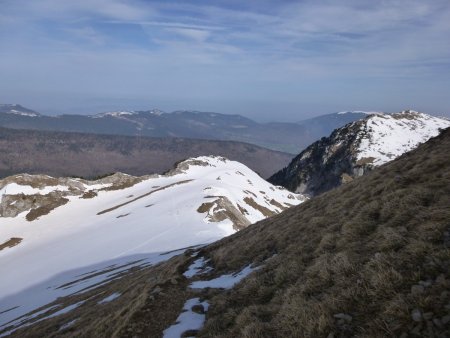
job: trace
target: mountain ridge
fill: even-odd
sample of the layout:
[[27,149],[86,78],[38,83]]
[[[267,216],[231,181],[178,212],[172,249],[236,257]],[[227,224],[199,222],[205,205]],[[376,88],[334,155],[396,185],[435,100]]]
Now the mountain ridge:
[[314,195],[322,193],[339,185],[350,181],[354,178],[360,176],[378,166],[388,162],[426,141],[431,137],[435,136],[443,129],[450,127],[449,120],[413,111],[403,111],[399,113],[389,114],[378,113],[369,115],[364,119],[355,121],[333,131],[329,137],[325,137],[309,146],[292,160],[290,164],[269,178],[271,183],[283,186],[293,191]]
[[254,144],[271,149],[295,154],[308,145],[323,136],[328,135],[330,131],[348,122],[361,118],[364,114],[329,114],[321,117],[304,120],[300,123],[277,122],[259,123],[240,115],[193,111],[175,111],[170,114],[157,109],[129,111],[125,110],[101,113],[92,115],[82,115],[68,114],[52,116],[39,114],[31,115],[26,113],[29,109],[23,108],[23,114],[13,114],[3,111],[0,105],[0,125],[7,128],[43,130],[136,136],[167,137],[176,137],[200,139],[231,140]]

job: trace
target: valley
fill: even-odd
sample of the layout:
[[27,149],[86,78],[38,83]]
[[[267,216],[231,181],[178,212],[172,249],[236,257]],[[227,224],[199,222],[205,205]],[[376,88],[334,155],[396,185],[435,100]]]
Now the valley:
[[193,157],[204,155],[212,155],[223,156],[243,163],[266,178],[289,163],[293,155],[263,148],[250,144],[232,141],[204,140],[173,138],[160,138],[112,135],[105,135],[29,130],[20,130],[0,128],[0,178],[20,173],[37,174],[43,174],[62,177],[69,176],[92,178],[116,172],[121,172],[138,176],[156,173],[161,174],[171,169],[174,163]]

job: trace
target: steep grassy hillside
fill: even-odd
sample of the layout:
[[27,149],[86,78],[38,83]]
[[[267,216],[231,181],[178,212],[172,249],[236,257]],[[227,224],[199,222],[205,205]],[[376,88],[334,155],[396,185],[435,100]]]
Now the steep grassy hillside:
[[330,337],[433,336],[444,337],[450,335],[450,273],[449,269],[450,257],[450,129],[419,148],[361,178],[265,221],[209,247],[204,254],[212,260],[216,270],[235,271],[252,262],[263,265],[261,269],[230,291],[212,296],[205,329],[201,330],[201,337]]
[[214,155],[223,156],[243,163],[258,173],[263,177],[267,177],[290,162],[292,155],[263,148],[253,145],[239,142],[210,140],[201,140],[174,138],[159,138],[106,135],[8,129],[0,127],[0,178],[20,173],[39,174],[45,174],[53,176],[79,176],[90,178],[114,172],[122,172],[137,176],[155,173],[162,173],[172,168],[175,162],[191,157],[206,155]]
[[[160,265],[135,269],[105,285],[57,301],[65,306],[85,301],[73,311],[44,320],[14,333],[16,337],[49,336],[157,337],[176,321],[186,300],[197,297],[209,303],[209,309],[199,304],[192,308],[193,313],[202,314],[207,310],[205,326],[199,331],[192,330],[184,334],[203,337],[448,337],[450,333],[450,155],[450,129],[415,150],[347,184],[245,229],[209,246],[189,250]],[[251,263],[255,270],[231,289],[210,288],[192,289],[192,282],[211,279],[245,270]],[[201,257],[208,269],[189,278],[184,273]],[[115,292],[121,295],[115,300],[103,305],[98,301]]]

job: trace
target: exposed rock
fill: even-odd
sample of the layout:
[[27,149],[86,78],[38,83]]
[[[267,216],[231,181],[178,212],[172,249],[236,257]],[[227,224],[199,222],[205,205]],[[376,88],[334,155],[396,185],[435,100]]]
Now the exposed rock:
[[340,313],[332,315],[337,319],[341,319],[345,322],[350,323],[352,320],[352,316],[349,315],[344,313]]
[[[136,177],[120,173],[118,173],[93,181],[75,178],[56,178],[44,175],[31,175],[25,174],[10,176],[0,181],[0,191],[2,191],[0,198],[0,217],[15,217],[19,214],[25,211],[29,211],[26,218],[31,221],[42,215],[48,214],[52,210],[68,202],[68,197],[73,196],[79,196],[84,199],[96,197],[99,190],[117,190],[132,186],[150,177],[146,176]],[[23,192],[18,193],[8,187],[11,183],[17,186],[23,186]]]
[[446,279],[444,274],[439,275],[436,279],[436,283],[441,284],[445,283],[446,281]]
[[422,319],[422,314],[420,310],[418,309],[414,309],[411,313],[411,318],[416,322],[420,322]]
[[450,315],[445,315],[447,316],[443,316],[441,319],[442,324],[445,325],[450,322]]
[[419,284],[424,287],[428,287],[432,285],[432,281],[426,280],[428,281],[419,281]]
[[[280,185],[294,192],[310,195],[315,195],[335,187],[342,183],[344,173],[349,176],[344,176],[347,183],[354,175],[354,171],[357,175],[364,173],[365,169],[361,170],[354,170],[356,160],[352,151],[351,144],[355,142],[359,125],[350,124],[334,131],[328,138],[323,138],[311,145],[296,157],[292,161],[289,165],[268,179],[273,184]],[[341,147],[333,147],[338,143]]]
[[194,312],[200,314],[204,314],[205,312],[204,306],[202,304],[198,304],[196,305],[195,305],[190,309]]
[[421,323],[417,325],[409,332],[412,333],[413,335],[420,336],[421,336],[421,332],[423,328],[423,327],[422,323]]
[[15,237],[13,237],[11,238],[5,242],[1,244],[0,245],[0,251],[6,248],[11,248],[21,243],[23,239],[21,238]]
[[[173,176],[184,172],[189,169],[190,166],[200,166],[207,167],[205,166],[209,166],[213,165],[209,163],[208,162],[196,159],[188,159],[186,160],[180,161],[175,164],[174,168],[166,172],[164,175],[169,176]],[[216,158],[225,162],[226,160],[225,158],[218,156],[214,156],[214,158]]]
[[246,227],[251,223],[240,210],[235,207],[227,197],[223,196],[207,196],[210,197],[217,198],[211,202],[206,202],[199,206],[196,212],[203,213],[207,213],[206,217],[209,221],[214,222],[219,222],[229,218],[232,221],[234,229],[239,230]]
[[93,198],[97,196],[97,193],[94,191],[93,190],[89,190],[89,191],[84,193],[80,198],[87,199]]
[[157,286],[152,290],[152,294],[158,294],[162,292],[162,288],[158,286]]
[[32,209],[30,211],[26,216],[27,221],[32,221],[37,219],[41,216],[49,214],[52,210],[60,206],[65,204],[69,201],[67,198],[61,197],[50,197],[49,202]]
[[423,293],[424,291],[424,286],[420,285],[413,285],[411,288],[411,293],[414,295],[418,295]]
[[438,318],[434,318],[433,321],[434,325],[438,327],[438,328],[442,328],[443,327],[443,323]]
[[429,320],[433,318],[433,313],[431,312],[427,312],[423,314],[423,318],[426,320]]

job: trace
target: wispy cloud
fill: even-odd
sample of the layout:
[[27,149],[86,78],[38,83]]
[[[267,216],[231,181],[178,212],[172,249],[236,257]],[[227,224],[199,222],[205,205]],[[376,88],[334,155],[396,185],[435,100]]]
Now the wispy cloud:
[[83,40],[96,44],[100,45],[105,43],[107,41],[106,40],[105,36],[101,34],[97,31],[91,27],[87,26],[82,27],[68,28],[64,30],[68,33],[68,34],[77,39]]

